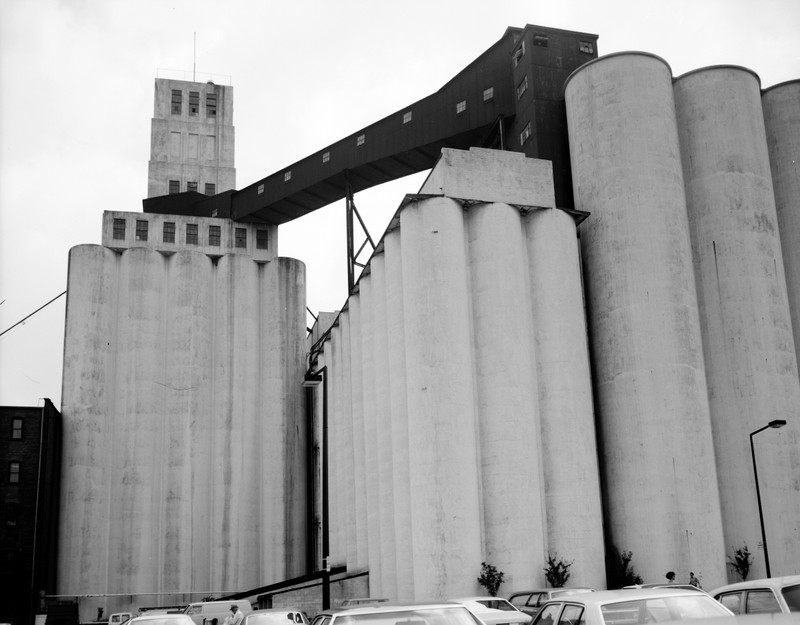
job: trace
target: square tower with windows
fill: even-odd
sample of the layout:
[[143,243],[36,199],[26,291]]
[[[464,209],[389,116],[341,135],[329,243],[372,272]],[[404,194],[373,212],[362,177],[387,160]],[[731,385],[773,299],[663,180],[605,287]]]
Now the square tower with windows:
[[211,196],[235,188],[233,102],[233,88],[211,82],[193,82],[160,78],[155,79],[155,100],[151,131],[151,154],[149,164],[147,198],[190,191]]

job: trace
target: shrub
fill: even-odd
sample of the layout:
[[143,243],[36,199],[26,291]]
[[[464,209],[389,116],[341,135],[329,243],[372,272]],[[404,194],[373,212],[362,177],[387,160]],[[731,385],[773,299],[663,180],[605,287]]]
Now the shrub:
[[554,555],[548,554],[546,561],[545,576],[547,581],[552,587],[557,588],[565,586],[571,575],[569,569],[573,563],[573,561],[568,562],[558,557],[558,553]]
[[481,565],[481,574],[477,579],[478,583],[492,596],[496,596],[500,585],[502,584],[504,576],[503,572],[499,571],[492,565],[482,562]]

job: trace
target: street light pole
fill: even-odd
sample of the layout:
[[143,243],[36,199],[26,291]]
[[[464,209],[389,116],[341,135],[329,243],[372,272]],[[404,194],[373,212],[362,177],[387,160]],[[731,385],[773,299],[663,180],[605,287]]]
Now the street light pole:
[[766,571],[767,578],[771,577],[767,543],[760,492],[755,453],[753,439],[754,435],[768,428],[779,428],[786,425],[786,420],[779,419],[771,421],[766,425],[753,432],[750,433],[750,443],[754,474],[758,507],[759,516]]

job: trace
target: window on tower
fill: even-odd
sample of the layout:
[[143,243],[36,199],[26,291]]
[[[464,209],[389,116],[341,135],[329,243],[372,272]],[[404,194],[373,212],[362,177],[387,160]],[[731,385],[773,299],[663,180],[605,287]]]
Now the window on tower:
[[20,481],[20,462],[13,461],[9,463],[8,482],[12,484],[18,484]]
[[221,230],[220,226],[214,225],[209,225],[209,246],[220,246],[221,236]]
[[204,190],[205,195],[211,196],[215,195],[216,192],[214,183],[205,183]]
[[182,115],[182,90],[172,89],[171,107],[171,111],[173,115]]
[[190,191],[197,192],[198,187],[198,183],[195,181],[191,181],[187,182],[187,191]]
[[23,422],[22,418],[12,418],[12,434],[11,436],[12,440],[22,440]]
[[164,222],[163,227],[163,242],[168,243],[175,243],[175,238],[176,226],[175,222]]
[[247,232],[246,228],[235,228],[235,248],[245,248],[247,247],[246,243],[247,239]]
[[113,240],[125,240],[126,219],[116,218],[113,221]]
[[169,180],[169,194],[176,194],[180,192],[180,182],[177,180]]
[[189,91],[189,116],[198,116],[199,112],[200,102],[200,97],[199,92],[193,91]]
[[268,230],[263,228],[256,229],[256,249],[268,249]]
[[144,220],[136,220],[136,241],[148,241],[148,221]]
[[198,245],[198,224],[186,224],[186,244],[193,245]]
[[214,93],[210,93],[206,95],[206,117],[215,117],[217,114],[217,95]]

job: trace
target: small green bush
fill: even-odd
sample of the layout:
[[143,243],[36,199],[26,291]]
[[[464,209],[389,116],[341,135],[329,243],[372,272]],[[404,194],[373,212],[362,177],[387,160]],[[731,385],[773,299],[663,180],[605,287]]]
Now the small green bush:
[[546,561],[545,576],[547,581],[552,587],[557,588],[564,587],[571,576],[569,569],[572,565],[573,561],[568,562],[558,557],[558,554],[548,554]]
[[729,563],[736,573],[741,577],[743,581],[747,579],[752,562],[752,556],[745,542],[739,549],[734,548],[732,559],[729,555],[728,559]]
[[497,568],[483,561],[481,564],[481,574],[477,579],[478,583],[485,588],[489,595],[496,596],[499,588],[503,581],[504,573],[497,570]]

